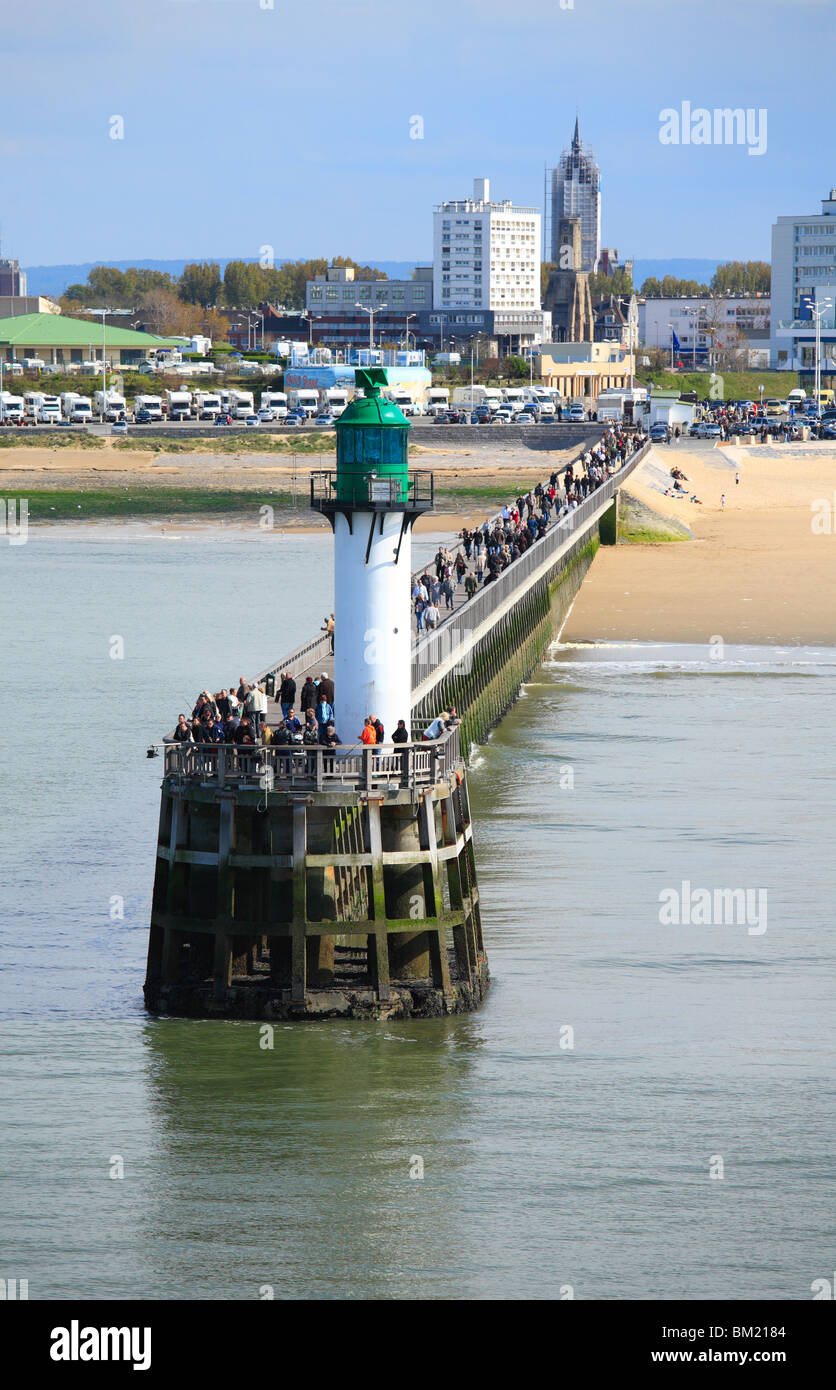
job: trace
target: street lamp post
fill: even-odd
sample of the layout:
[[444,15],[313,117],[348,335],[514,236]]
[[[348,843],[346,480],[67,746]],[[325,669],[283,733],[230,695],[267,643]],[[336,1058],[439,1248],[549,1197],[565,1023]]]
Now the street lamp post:
[[674,370],[674,339],[675,329],[673,323],[668,323],[668,326],[671,331],[671,341],[670,345],[671,357],[671,370]]
[[409,330],[408,326],[411,319],[418,316],[415,314],[407,314],[405,318],[405,350],[409,351]]
[[[104,423],[107,399],[106,356],[106,318],[108,314],[123,316],[129,316],[134,311],[125,309],[121,310],[104,307],[95,309],[85,308],[83,312],[93,315],[101,315],[102,319],[102,419]],[[0,390],[2,390],[2,382],[0,378]]]
[[821,319],[823,315],[832,304],[832,299],[824,298],[811,308],[816,320],[815,349],[815,384],[814,393],[816,405],[816,415],[819,419],[821,415],[821,369],[820,356],[821,334]]
[[374,348],[374,317],[376,310],[376,306],[364,306],[357,301],[355,307],[365,312],[369,315],[369,350],[371,355]]

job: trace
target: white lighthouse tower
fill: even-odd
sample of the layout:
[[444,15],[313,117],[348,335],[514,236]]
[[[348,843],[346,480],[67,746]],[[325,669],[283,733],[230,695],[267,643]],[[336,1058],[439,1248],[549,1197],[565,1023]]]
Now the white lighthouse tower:
[[382,722],[388,744],[400,718],[410,729],[412,624],[411,585],[411,528],[417,517],[433,506],[433,474],[408,472],[408,421],[397,406],[379,394],[388,381],[385,368],[357,369],[355,382],[366,394],[355,398],[337,421],[337,471],[312,475],[312,505],[330,518],[335,535],[335,634],[334,667],[336,729],[343,745],[358,744],[366,716],[374,715]]

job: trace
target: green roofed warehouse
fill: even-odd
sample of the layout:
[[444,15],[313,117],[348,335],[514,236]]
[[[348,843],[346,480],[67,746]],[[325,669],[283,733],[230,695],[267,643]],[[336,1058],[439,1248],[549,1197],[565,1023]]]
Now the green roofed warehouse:
[[[40,358],[49,367],[102,359],[102,326],[100,318],[93,316],[88,321],[52,313],[33,313],[0,319],[0,358],[7,363],[28,358]],[[184,339],[165,337],[109,325],[105,327],[105,350],[108,363],[113,367],[134,365],[160,348],[182,346]]]

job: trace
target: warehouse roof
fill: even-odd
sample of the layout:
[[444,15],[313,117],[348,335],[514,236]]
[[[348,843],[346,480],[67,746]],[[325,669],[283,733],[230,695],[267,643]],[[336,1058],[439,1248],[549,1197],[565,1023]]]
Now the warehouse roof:
[[[51,313],[34,313],[0,319],[0,344],[26,346],[63,347],[84,347],[102,344],[101,320],[93,316],[82,320]],[[166,337],[105,325],[105,344],[113,348],[146,348],[179,345],[183,342],[182,338]]]

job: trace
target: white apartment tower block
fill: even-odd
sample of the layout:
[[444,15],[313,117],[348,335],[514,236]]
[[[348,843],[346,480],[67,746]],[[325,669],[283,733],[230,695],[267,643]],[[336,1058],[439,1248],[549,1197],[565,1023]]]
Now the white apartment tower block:
[[514,206],[510,201],[492,203],[488,178],[475,179],[472,199],[444,202],[434,209],[433,304],[436,310],[469,308],[491,310],[540,308],[540,270],[541,216],[538,208]]

